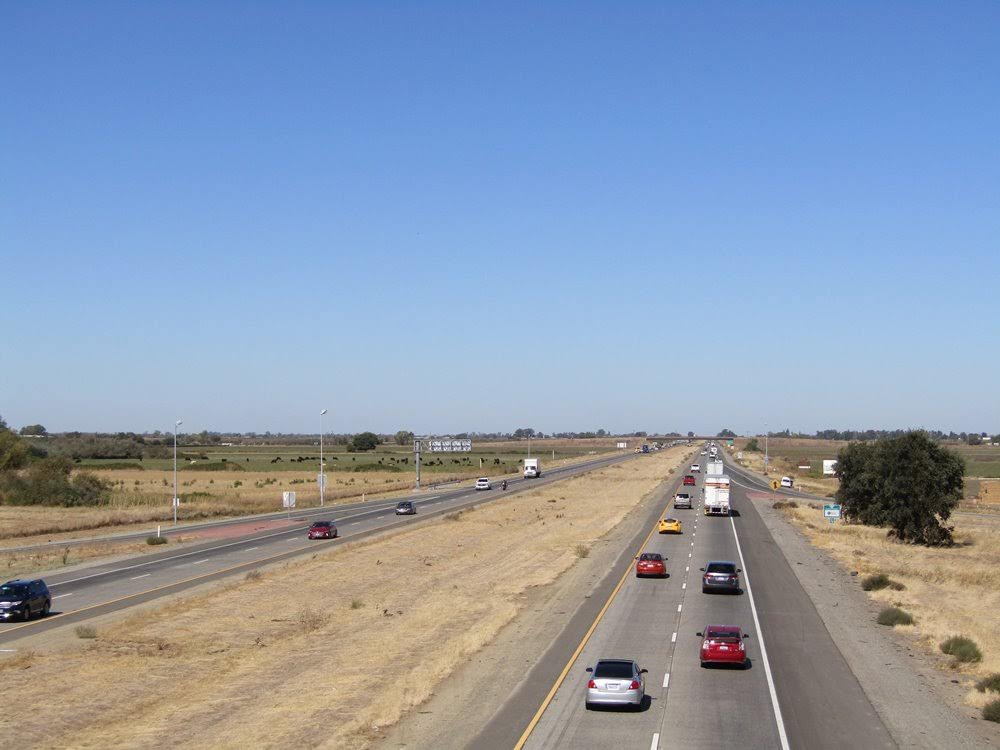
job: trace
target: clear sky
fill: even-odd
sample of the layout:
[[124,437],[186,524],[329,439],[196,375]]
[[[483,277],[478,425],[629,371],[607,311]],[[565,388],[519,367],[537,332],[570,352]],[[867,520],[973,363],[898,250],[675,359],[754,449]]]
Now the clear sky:
[[328,431],[584,430],[757,430],[919,426],[1000,432],[1000,5],[994,2],[666,3],[9,2],[0,11],[0,411],[13,426],[39,422],[52,430],[166,430],[180,417],[188,430],[316,431],[321,407]]

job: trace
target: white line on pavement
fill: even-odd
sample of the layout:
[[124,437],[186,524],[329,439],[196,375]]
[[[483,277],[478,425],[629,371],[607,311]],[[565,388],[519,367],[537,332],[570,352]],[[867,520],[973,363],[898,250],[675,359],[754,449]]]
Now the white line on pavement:
[[677,633],[675,632],[673,632],[671,640],[672,643],[675,643],[677,638]]
[[688,572],[690,571],[690,566],[686,566],[685,571]]
[[195,565],[201,564],[211,561],[208,559],[204,559],[202,560],[193,562],[190,564]]
[[17,651],[17,649],[0,649],[0,652],[7,653],[13,653]]
[[789,750],[789,744],[785,728],[767,655],[764,638],[754,600],[746,563],[743,555],[734,520],[730,517],[732,527],[739,557],[742,564],[744,580],[755,626],[765,673],[768,685],[771,701],[782,750]]
[[681,612],[682,610],[682,604],[678,604],[677,609],[678,612]]
[[650,746],[650,750],[657,750],[659,746],[659,733],[654,733],[652,739],[651,745]]
[[141,574],[141,575],[130,578],[130,580],[137,580],[152,575],[149,573],[144,573],[146,574]]
[[668,688],[670,678],[670,674],[669,673],[665,673],[662,686],[664,687],[662,688]]
[[686,582],[685,582],[683,583],[682,584],[682,589],[686,589]]
[[254,547],[248,548],[244,551],[254,551],[260,548],[256,546]]
[[52,597],[54,599],[72,595],[76,592],[68,592],[68,593],[56,595]]

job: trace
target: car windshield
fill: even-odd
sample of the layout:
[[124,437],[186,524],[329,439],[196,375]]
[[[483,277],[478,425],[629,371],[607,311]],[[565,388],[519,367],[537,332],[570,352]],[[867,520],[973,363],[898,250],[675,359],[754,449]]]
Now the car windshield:
[[603,661],[598,663],[594,670],[593,675],[594,678],[626,679],[630,679],[634,676],[632,663],[625,661]]
[[728,629],[711,629],[706,632],[706,636],[711,639],[734,638],[740,638],[741,634],[738,630]]
[[731,563],[710,563],[706,569],[706,573],[714,573],[735,574],[735,565]]
[[642,553],[639,559],[642,561],[660,561],[662,558],[659,553]]
[[680,498],[688,498],[691,496],[687,493],[678,493],[677,497],[678,496]]
[[0,587],[0,598],[22,598],[27,595],[28,591],[26,586],[22,585],[4,585]]

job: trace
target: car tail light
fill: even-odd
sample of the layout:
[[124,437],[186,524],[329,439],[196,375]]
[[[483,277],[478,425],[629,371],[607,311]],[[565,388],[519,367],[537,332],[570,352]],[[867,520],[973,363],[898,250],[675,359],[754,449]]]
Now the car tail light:
[[629,689],[631,690],[635,690],[639,689],[640,686],[638,681],[637,680],[633,680],[630,685]]
[[590,689],[596,689],[596,685],[595,681],[592,679],[588,681],[587,687]]

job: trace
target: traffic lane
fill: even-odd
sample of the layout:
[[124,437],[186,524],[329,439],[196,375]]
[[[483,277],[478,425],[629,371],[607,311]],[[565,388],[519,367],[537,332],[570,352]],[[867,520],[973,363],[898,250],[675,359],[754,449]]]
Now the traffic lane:
[[801,586],[784,555],[773,539],[744,489],[737,487],[732,492],[740,515],[736,522],[745,560],[751,572],[751,581],[789,742],[793,748],[840,748],[845,747],[892,748],[895,744],[830,635],[807,593]]
[[[228,575],[235,575],[257,566],[291,558],[314,550],[315,542],[302,544],[306,525],[262,536],[254,536],[220,545],[191,549],[154,559],[142,558],[131,564],[118,563],[111,568],[96,566],[94,572],[68,574],[74,577],[51,583],[50,588],[62,586],[53,591],[53,617],[24,623],[6,623],[0,629],[0,640],[7,641],[127,607]],[[341,539],[370,535],[420,518],[420,508],[434,516],[458,509],[474,506],[511,493],[465,490],[419,504],[417,516],[395,516],[395,502],[386,502],[385,506],[341,519]],[[595,468],[591,463],[572,466],[553,476],[532,481],[530,486],[538,486],[568,478]],[[253,553],[250,561],[238,554],[244,552]],[[597,464],[608,464],[606,459]]]
[[[526,748],[567,748],[630,746],[648,746],[659,724],[660,706],[663,695],[662,679],[668,668],[670,637],[678,615],[677,611],[683,592],[681,585],[683,578],[677,571],[683,571],[688,548],[686,537],[665,538],[655,533],[641,551],[658,552],[668,557],[667,566],[670,577],[665,579],[635,578],[633,561],[625,583],[572,667],[526,744]],[[647,699],[639,712],[624,709],[605,709],[587,710],[585,705],[586,687],[589,676],[586,670],[602,658],[632,659],[648,671],[645,682]]]
[[[688,593],[681,614],[661,732],[661,747],[666,748],[710,748],[729,747],[778,748],[780,743],[768,685],[759,650],[759,635],[754,625],[749,598],[746,594],[704,594],[701,589],[701,570],[709,560],[732,561],[741,566],[729,517],[701,516],[696,531],[687,586]],[[700,633],[708,624],[737,625],[750,635],[744,642],[750,661],[750,669],[726,666],[702,668],[700,664]]]

